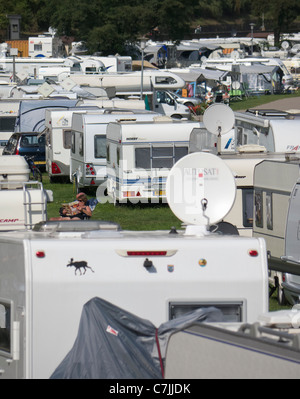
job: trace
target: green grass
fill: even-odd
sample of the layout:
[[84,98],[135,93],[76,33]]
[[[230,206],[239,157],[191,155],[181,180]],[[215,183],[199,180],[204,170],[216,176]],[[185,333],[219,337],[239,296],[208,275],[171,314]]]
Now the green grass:
[[[116,222],[125,230],[167,230],[174,226],[178,229],[181,225],[181,221],[176,218],[167,204],[126,204],[115,206],[112,203],[106,202],[97,205],[92,216],[93,220],[103,220]],[[50,183],[48,175],[44,173],[43,178],[43,184],[45,189],[50,189],[53,193],[53,202],[47,204],[47,212],[48,218],[59,216],[59,209],[62,203],[73,201],[76,195],[75,187],[70,183]],[[89,198],[97,196],[95,191],[92,191],[87,194]]]
[[298,91],[292,94],[284,94],[268,95],[254,96],[246,98],[239,100],[233,101],[230,103],[230,107],[231,107],[233,111],[244,110],[252,108],[275,101],[289,98],[293,98],[300,97],[300,90],[298,90]]

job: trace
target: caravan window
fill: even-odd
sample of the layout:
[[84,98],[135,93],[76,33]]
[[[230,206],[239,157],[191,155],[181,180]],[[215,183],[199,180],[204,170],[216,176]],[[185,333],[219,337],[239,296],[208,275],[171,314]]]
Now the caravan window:
[[155,78],[155,83],[158,84],[175,84],[176,82],[176,81],[173,77],[167,76],[158,76],[156,77]]
[[254,203],[255,211],[255,223],[256,227],[263,227],[263,193],[261,190],[257,190],[256,192],[255,190],[255,205]]
[[78,151],[80,156],[83,156],[84,154],[84,148],[83,139],[83,135],[81,132],[79,135],[79,146]]
[[94,149],[95,153],[94,154],[95,158],[106,158],[106,136],[104,135],[95,135],[94,140]]
[[246,227],[253,227],[253,191],[252,187],[247,189],[243,189],[242,193],[243,213],[243,226]]
[[171,168],[177,161],[188,153],[188,146],[180,146],[182,147],[171,145],[173,146],[163,146],[161,147],[151,146],[144,148],[135,148],[135,167],[138,168],[148,169],[155,168]]
[[11,330],[11,305],[9,302],[1,301],[0,299],[0,351],[8,352],[8,354],[11,350],[10,334]]
[[0,132],[14,132],[15,122],[16,121],[16,117],[1,117],[0,120]]
[[72,140],[72,134],[71,130],[64,130],[63,133],[63,146],[65,149],[69,149],[71,148]]
[[75,134],[76,133],[72,132],[71,145],[71,151],[74,155],[75,151]]
[[267,192],[266,195],[266,217],[267,229],[269,230],[273,230],[273,207],[272,194],[271,192]]

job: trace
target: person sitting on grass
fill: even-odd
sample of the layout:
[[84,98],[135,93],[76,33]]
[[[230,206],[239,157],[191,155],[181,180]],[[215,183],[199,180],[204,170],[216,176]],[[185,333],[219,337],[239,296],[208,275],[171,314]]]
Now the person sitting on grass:
[[71,214],[70,213],[68,209],[68,207],[64,207],[60,208],[60,217],[52,218],[49,219],[52,220],[85,220],[89,219],[92,215],[92,212],[90,207],[86,204],[88,200],[85,194],[84,193],[80,193],[76,195],[76,199],[78,203],[77,205],[76,203],[76,209],[75,213]]

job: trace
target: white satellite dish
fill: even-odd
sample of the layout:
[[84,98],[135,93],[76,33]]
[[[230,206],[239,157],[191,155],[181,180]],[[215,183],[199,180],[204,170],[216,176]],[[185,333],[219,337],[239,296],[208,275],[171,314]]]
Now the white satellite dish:
[[175,215],[183,222],[187,224],[186,234],[197,232],[203,234],[208,231],[208,226],[219,222],[228,214],[232,207],[235,200],[236,192],[235,180],[232,172],[225,162],[219,157],[210,153],[200,152],[195,152],[180,159],[173,167],[169,173],[166,184],[166,193],[168,204]]
[[300,43],[296,43],[298,44],[293,45],[292,49],[290,51],[291,53],[296,54],[299,52],[300,52]]
[[233,82],[232,83],[232,89],[235,90],[239,90],[241,85],[239,81],[235,81]]
[[224,134],[228,132],[233,128],[235,120],[234,113],[230,107],[224,104],[220,103],[215,103],[208,107],[205,111],[203,117],[203,122],[207,130],[211,133],[216,135],[220,135]]
[[283,41],[281,44],[282,49],[287,50],[290,46],[289,42],[287,41]]
[[238,51],[236,50],[235,50],[231,52],[231,58],[235,60],[240,58],[240,55]]

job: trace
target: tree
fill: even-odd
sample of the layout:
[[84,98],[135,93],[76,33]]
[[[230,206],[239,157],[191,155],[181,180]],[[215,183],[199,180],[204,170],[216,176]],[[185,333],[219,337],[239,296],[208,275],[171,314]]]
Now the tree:
[[258,16],[264,15],[265,20],[269,20],[273,27],[274,35],[274,44],[279,46],[281,33],[287,30],[291,23],[296,19],[300,12],[300,4],[299,0],[272,0],[272,2],[267,2],[264,0],[253,0],[252,4],[253,10],[256,14]]

